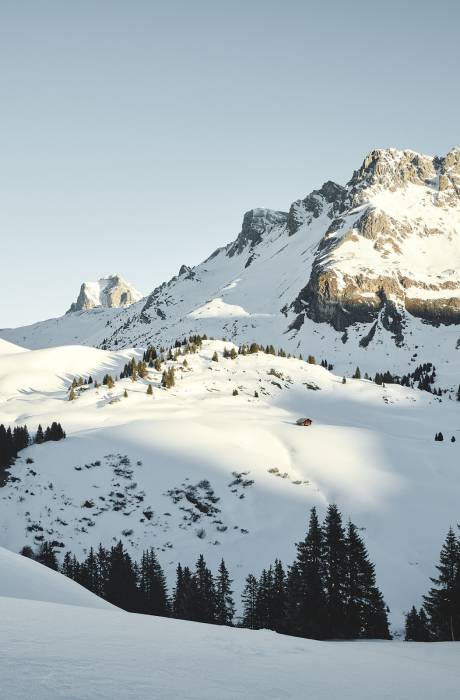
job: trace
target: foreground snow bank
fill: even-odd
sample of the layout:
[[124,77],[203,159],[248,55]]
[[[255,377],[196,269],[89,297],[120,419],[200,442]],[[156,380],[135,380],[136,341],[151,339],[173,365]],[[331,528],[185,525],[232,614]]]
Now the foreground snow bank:
[[65,604],[71,606],[80,606],[103,609],[113,609],[112,605],[101,599],[73,581],[56,572],[41,565],[34,561],[0,547],[0,594],[3,603],[7,608],[13,603],[7,599],[29,599],[35,601],[41,601]]
[[138,700],[143,697],[152,700],[260,700],[264,699],[359,700],[394,698],[400,700],[429,700],[440,697],[446,700],[457,698],[460,679],[459,655],[460,644],[413,644],[398,642],[327,643],[286,637],[267,631],[252,632],[112,611],[92,610],[48,603],[0,598],[2,662],[0,673],[1,696],[11,700],[68,698],[74,700]]

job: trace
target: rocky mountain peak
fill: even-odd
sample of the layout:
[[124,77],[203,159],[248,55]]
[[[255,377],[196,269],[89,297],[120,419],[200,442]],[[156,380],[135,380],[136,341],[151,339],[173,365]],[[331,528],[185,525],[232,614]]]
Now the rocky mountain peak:
[[377,149],[369,153],[365,158],[361,166],[353,175],[348,184],[352,205],[357,206],[365,202],[369,193],[365,191],[371,189],[372,193],[377,189],[386,189],[393,191],[410,183],[425,186],[433,184],[437,177],[437,173],[435,159],[429,156],[421,154],[411,150],[399,150],[392,148],[386,149]]
[[86,282],[82,283],[76,302],[72,303],[67,313],[85,310],[89,310],[97,307],[112,308],[126,307],[141,299],[143,295],[130,284],[117,274],[113,274],[94,282]]
[[250,210],[245,213],[243,218],[242,229],[234,243],[230,245],[227,253],[230,258],[236,254],[240,254],[248,244],[252,247],[260,243],[262,237],[276,226],[283,226],[287,223],[288,213],[286,212],[273,210],[265,208],[256,208]]
[[326,181],[320,189],[314,190],[303,199],[295,201],[291,206],[288,215],[287,223],[290,235],[295,234],[304,223],[310,224],[314,218],[318,218],[324,211],[331,218],[337,215],[343,205],[343,201],[347,191],[345,188],[332,181]]

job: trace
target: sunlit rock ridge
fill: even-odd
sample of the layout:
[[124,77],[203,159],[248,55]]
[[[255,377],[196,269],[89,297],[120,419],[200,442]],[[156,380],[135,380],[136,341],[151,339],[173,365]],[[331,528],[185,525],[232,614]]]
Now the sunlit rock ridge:
[[135,289],[131,284],[126,282],[120,275],[114,274],[94,282],[84,282],[81,286],[76,302],[72,303],[67,313],[71,313],[76,311],[89,310],[97,307],[112,308],[126,307],[141,299],[143,295]]

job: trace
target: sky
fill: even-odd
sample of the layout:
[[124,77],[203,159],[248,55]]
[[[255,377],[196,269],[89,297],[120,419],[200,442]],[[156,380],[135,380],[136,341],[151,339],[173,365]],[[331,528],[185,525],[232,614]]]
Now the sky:
[[331,179],[344,184],[372,148],[393,146],[441,155],[460,142],[459,40],[460,5],[456,0],[420,1],[330,0],[326,3],[303,0],[77,0],[0,0],[0,327],[18,326],[63,314],[77,295],[82,282],[118,272],[145,294],[176,273],[182,263],[195,265],[239,233],[244,212],[258,206],[287,210],[291,202]]

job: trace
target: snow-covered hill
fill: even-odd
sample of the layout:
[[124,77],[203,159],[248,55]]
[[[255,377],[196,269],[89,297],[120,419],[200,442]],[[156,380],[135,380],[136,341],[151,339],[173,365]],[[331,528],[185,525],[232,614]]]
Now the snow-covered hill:
[[[12,552],[0,547],[0,605],[7,608],[16,606],[20,609],[23,605],[24,600],[83,607],[105,610],[113,610],[114,606],[108,603],[73,581],[52,570],[16,553]],[[10,599],[18,599],[22,602],[13,601]]]
[[453,149],[444,157],[429,157],[410,151],[384,150],[372,151],[345,187],[329,182],[291,205],[287,212],[256,208],[245,214],[241,231],[235,241],[215,251],[207,260],[193,268],[182,265],[179,274],[127,309],[88,308],[28,327],[0,331],[1,337],[33,349],[75,343],[115,349],[152,343],[169,345],[176,339],[195,332],[239,342],[271,343],[292,352],[328,356],[339,372],[348,372],[358,364],[372,373],[386,369],[402,374],[421,362],[434,361],[452,387],[459,382],[451,364],[458,361],[460,333],[460,149]]
[[[448,525],[458,521],[460,427],[458,402],[400,386],[378,386],[366,380],[346,379],[304,361],[257,353],[226,360],[222,352],[232,344],[207,340],[200,351],[165,363],[176,368],[176,385],[168,390],[160,387],[161,373],[150,368],[148,380],[118,380],[113,390],[83,386],[76,401],[68,401],[68,388],[73,376],[91,376],[101,382],[104,373],[118,375],[131,354],[140,357],[140,351],[111,352],[76,346],[0,355],[0,424],[27,424],[30,430],[58,419],[69,436],[64,441],[35,445],[21,452],[6,485],[0,489],[0,544],[18,552],[25,543],[36,547],[44,537],[73,550],[79,556],[101,540],[107,546],[120,538],[137,557],[144,547],[155,546],[171,582],[177,562],[193,565],[201,551],[214,569],[223,556],[235,580],[237,594],[247,573],[258,572],[278,556],[287,564],[294,559],[294,543],[304,536],[309,510],[315,504],[322,516],[328,503],[333,502],[364,531],[382,591],[392,610],[394,624],[399,627],[403,612],[424,593]],[[301,416],[313,418],[311,428],[296,427],[295,420]],[[442,430],[446,441],[434,442],[434,433]],[[153,384],[153,397],[146,394],[148,383]]]
[[255,700],[298,700],[305,697],[315,700],[359,700],[396,698],[400,700],[434,700],[439,697],[448,700],[457,699],[460,676],[458,661],[459,643],[418,644],[399,642],[318,642],[279,635],[272,632],[235,629],[125,613],[0,598],[0,613],[3,638],[1,676],[2,697],[12,700],[31,698],[38,700],[137,700],[148,697],[154,700],[235,700],[240,697]]

